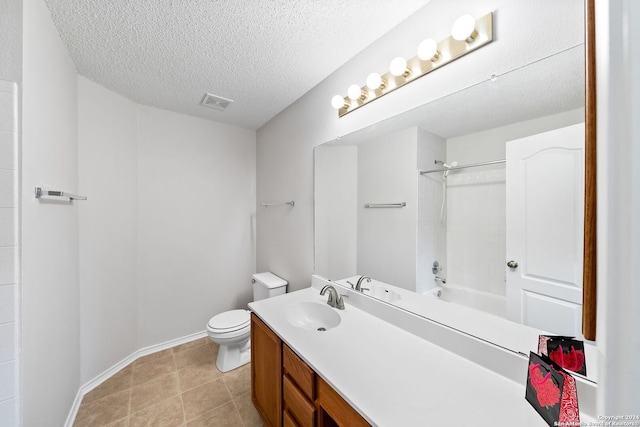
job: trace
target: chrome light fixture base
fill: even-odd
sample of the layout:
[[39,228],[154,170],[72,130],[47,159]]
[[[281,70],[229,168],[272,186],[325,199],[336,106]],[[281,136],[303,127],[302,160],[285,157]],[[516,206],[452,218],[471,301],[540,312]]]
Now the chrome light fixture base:
[[437,43],[437,53],[432,59],[422,60],[416,55],[407,61],[407,69],[411,72],[396,76],[389,71],[381,76],[382,83],[379,88],[372,89],[365,85],[361,87],[363,95],[355,100],[344,96],[343,106],[338,109],[338,116],[341,117],[435,70],[461,57],[486,45],[493,40],[492,13],[489,13],[475,21],[475,29],[472,36],[464,40],[457,40],[450,36]]

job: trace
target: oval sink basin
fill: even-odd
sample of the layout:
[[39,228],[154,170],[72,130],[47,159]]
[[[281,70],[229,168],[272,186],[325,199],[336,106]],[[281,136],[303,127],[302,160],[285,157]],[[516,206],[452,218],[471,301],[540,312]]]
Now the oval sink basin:
[[339,325],[341,321],[340,315],[332,308],[325,304],[314,302],[299,302],[285,307],[285,316],[288,322],[297,327],[314,331],[326,331]]

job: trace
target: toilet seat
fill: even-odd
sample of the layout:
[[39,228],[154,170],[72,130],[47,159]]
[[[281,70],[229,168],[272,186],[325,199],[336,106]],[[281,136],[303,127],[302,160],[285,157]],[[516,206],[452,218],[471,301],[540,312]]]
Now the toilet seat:
[[228,334],[250,328],[250,311],[241,309],[233,310],[221,313],[211,318],[207,325],[207,329],[214,334]]

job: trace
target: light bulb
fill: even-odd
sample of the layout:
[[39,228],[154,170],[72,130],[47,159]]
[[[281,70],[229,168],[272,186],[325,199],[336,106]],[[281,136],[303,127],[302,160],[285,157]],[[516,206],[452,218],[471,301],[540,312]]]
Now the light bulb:
[[346,101],[343,97],[339,95],[335,95],[331,100],[331,105],[332,105],[334,109],[338,110],[348,106],[347,102]]
[[424,61],[430,60],[431,61],[436,61],[440,55],[437,49],[437,42],[432,39],[425,39],[420,43],[418,47],[417,54],[420,59]]
[[477,35],[477,31],[475,28],[475,19],[470,15],[463,15],[456,20],[453,25],[451,30],[452,36],[455,40],[461,41],[465,41],[469,43],[473,41]]
[[378,73],[371,73],[367,78],[366,83],[367,87],[371,90],[381,89],[385,87],[386,84]]
[[408,76],[410,72],[407,68],[407,61],[402,57],[397,57],[391,61],[390,66],[390,70],[391,74],[397,77],[402,76]]
[[363,95],[362,90],[357,84],[353,84],[348,87],[347,93],[348,97],[352,100],[356,100],[362,97]]

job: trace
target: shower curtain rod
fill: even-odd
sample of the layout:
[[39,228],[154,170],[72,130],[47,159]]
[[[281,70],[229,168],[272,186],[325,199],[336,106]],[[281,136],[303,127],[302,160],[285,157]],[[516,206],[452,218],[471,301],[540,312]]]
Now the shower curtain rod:
[[451,171],[460,169],[490,165],[494,164],[505,163],[507,160],[497,160],[495,161],[491,161],[472,164],[463,165],[447,168],[430,170],[424,171],[420,171],[420,175],[423,175],[431,173]]

